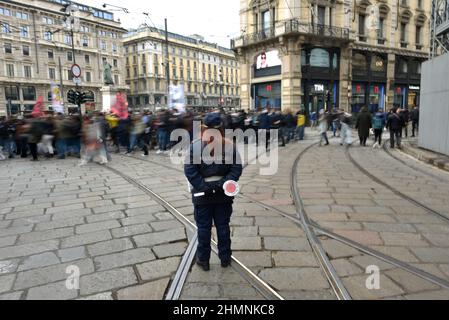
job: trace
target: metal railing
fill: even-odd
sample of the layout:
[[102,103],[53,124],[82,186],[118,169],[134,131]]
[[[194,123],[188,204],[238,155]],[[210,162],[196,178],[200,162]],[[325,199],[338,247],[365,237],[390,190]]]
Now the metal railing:
[[303,23],[296,19],[278,22],[273,28],[267,29],[254,33],[245,35],[231,40],[231,47],[232,49],[274,39],[280,36],[291,34],[306,34],[321,37],[349,40],[349,36],[350,34],[349,29],[331,26],[307,23]]

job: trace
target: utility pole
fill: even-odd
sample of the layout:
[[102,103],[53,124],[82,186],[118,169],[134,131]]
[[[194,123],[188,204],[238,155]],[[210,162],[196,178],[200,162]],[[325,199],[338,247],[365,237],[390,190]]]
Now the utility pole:
[[169,63],[170,65],[169,58],[169,50],[168,33],[167,18],[165,18],[165,39],[166,49],[165,47],[166,55],[165,68],[166,68],[167,88],[167,108],[168,106],[169,108],[168,103],[170,96],[170,72]]

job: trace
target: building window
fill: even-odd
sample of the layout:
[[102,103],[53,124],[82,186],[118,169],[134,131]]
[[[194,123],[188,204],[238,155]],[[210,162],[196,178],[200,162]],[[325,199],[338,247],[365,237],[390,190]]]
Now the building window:
[[27,101],[31,101],[36,100],[36,94],[35,87],[30,86],[28,87],[23,87],[22,89],[23,99]]
[[80,29],[80,31],[84,33],[88,33],[90,32],[90,28],[86,26],[82,25]]
[[365,34],[365,16],[363,15],[359,15],[359,20],[358,31],[360,36],[364,36]]
[[49,79],[54,80],[56,79],[56,73],[54,68],[49,68]]
[[86,72],[86,82],[89,82],[90,84],[91,80],[91,72]]
[[54,59],[54,54],[53,50],[48,50],[48,58],[50,59]]
[[116,53],[118,52],[118,47],[116,43],[113,43],[112,48],[113,48],[113,52]]
[[88,47],[89,45],[89,38],[87,36],[83,36],[82,41],[82,46],[84,47]]
[[72,81],[73,79],[73,75],[71,71],[72,70],[67,70],[67,80]]
[[270,30],[271,20],[271,15],[269,10],[262,12],[262,27],[265,32],[268,32]]
[[8,64],[6,65],[7,71],[7,76],[12,77],[14,77],[14,65],[12,64]]
[[0,14],[3,15],[7,16],[11,16],[11,13],[9,9],[4,8],[0,8]]
[[118,75],[114,75],[114,82],[117,86],[119,83],[119,76]]
[[422,9],[422,0],[418,0],[417,3],[418,8],[421,9]]
[[28,38],[29,36],[29,27],[27,26],[21,26],[20,29],[20,33],[21,37]]
[[105,41],[101,41],[101,50],[106,51],[107,49],[107,45]]
[[19,92],[18,87],[14,86],[6,86],[5,89],[5,96],[6,100],[19,100]]
[[125,69],[127,70],[127,78],[130,78],[130,69],[129,68]]
[[384,39],[384,22],[385,22],[384,18],[380,18],[379,21],[378,38],[380,39]]
[[90,55],[85,55],[85,62],[86,64],[90,64]]
[[326,8],[323,6],[318,6],[318,25],[325,25],[325,14]]
[[116,69],[118,66],[118,60],[117,59],[113,59],[113,65]]
[[51,18],[47,17],[43,17],[42,20],[44,24],[52,25],[54,24],[54,20]]
[[416,32],[415,41],[416,45],[420,45],[421,43],[421,28],[422,30],[421,26],[416,26]]
[[2,32],[7,34],[11,33],[10,25],[7,23],[2,23]]
[[69,61],[73,61],[73,53],[70,51],[68,51],[67,54],[67,60]]
[[71,45],[72,41],[72,38],[70,34],[65,34],[64,37],[64,43],[67,44]]
[[32,76],[31,66],[24,66],[24,77],[27,78],[31,78]]
[[28,13],[21,12],[17,11],[16,13],[16,17],[23,20],[28,20]]
[[4,46],[5,54],[12,54],[12,47],[11,43],[5,43]]
[[30,51],[29,46],[24,46],[23,45],[22,50],[24,56],[28,56],[30,55]]
[[400,37],[401,45],[402,47],[405,43],[406,45],[407,37],[406,33],[407,31],[407,25],[405,23],[401,23],[400,32]]
[[44,39],[48,41],[52,41],[53,37],[53,35],[50,31],[46,31],[45,33],[44,31]]

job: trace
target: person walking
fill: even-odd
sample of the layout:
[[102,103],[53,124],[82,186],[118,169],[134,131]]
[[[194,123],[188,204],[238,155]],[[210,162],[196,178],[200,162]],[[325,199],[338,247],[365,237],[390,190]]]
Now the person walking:
[[375,140],[375,144],[373,145],[373,149],[377,147],[381,148],[382,144],[382,136],[384,128],[386,123],[384,114],[382,109],[379,108],[378,112],[374,115],[372,125],[373,130],[374,128]]
[[400,116],[400,110],[399,108],[396,110],[393,109],[388,117],[386,128],[389,129],[390,133],[390,147],[393,149],[395,146],[395,141],[396,139],[396,144],[399,149],[401,148],[401,134],[403,126],[403,122],[401,117]]
[[419,130],[419,106],[418,108],[417,106],[413,108],[410,115],[410,119],[412,122],[412,137],[415,137],[415,133]]
[[[243,170],[240,157],[233,142],[224,139],[224,133],[223,122],[218,112],[206,114],[201,138],[192,142],[190,149],[185,160],[184,171],[190,186],[194,208],[194,216],[198,231],[197,264],[205,271],[210,271],[211,241],[211,233],[212,225],[216,226],[218,243],[218,254],[223,268],[230,267],[232,253],[230,231],[230,221],[233,211],[233,198],[224,193],[224,184],[229,181],[238,182]],[[218,143],[211,137],[207,138],[204,132],[209,129],[219,129],[222,136],[222,154],[215,154],[211,157],[215,160],[202,158],[203,151],[211,143]],[[222,159],[233,159],[224,163]]]
[[[405,138],[408,138],[408,129],[410,117],[410,114],[408,108],[404,108],[406,109],[402,109],[400,115],[402,119],[403,125],[404,130]],[[402,134],[401,132],[401,136],[402,138]]]
[[320,145],[321,147],[324,141],[326,146],[329,145],[329,141],[327,136],[328,126],[328,122],[324,109],[320,110],[319,126],[320,136]]
[[297,113],[297,126],[296,130],[297,134],[297,140],[302,141],[304,140],[304,134],[305,130],[306,118],[303,111],[302,110]]
[[367,107],[363,107],[360,113],[357,118],[356,125],[356,129],[358,129],[358,131],[360,142],[360,146],[366,146],[366,143],[369,136],[369,132],[372,126],[372,116]]

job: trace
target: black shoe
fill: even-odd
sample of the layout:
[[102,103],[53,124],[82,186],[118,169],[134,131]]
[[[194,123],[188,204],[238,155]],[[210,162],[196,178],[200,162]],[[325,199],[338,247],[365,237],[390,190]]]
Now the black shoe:
[[221,267],[223,268],[227,268],[231,265],[231,261],[222,261],[221,263]]
[[197,265],[201,267],[203,271],[210,271],[210,266],[209,262],[205,262],[197,261],[197,263],[196,261]]

